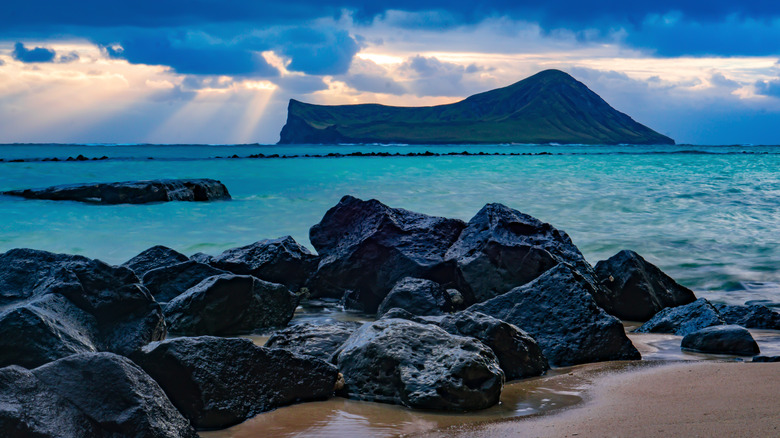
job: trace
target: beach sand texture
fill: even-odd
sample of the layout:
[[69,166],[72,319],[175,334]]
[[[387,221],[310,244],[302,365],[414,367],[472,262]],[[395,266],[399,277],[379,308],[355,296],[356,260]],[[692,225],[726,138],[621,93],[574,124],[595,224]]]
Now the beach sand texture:
[[624,437],[780,437],[780,363],[690,362],[665,365],[604,376],[595,381],[586,403],[560,413],[519,420],[460,426],[426,434],[423,436],[454,437]]

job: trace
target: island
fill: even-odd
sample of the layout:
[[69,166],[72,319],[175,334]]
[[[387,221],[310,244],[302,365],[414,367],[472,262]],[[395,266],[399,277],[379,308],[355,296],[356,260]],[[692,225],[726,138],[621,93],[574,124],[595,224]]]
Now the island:
[[455,103],[428,107],[399,107],[374,104],[340,105],[335,106],[310,104],[291,99],[289,103],[287,121],[280,134],[279,144],[334,144],[343,143],[366,144],[370,143],[437,144],[497,144],[510,143],[533,144],[675,144],[674,140],[635,121],[629,116],[613,108],[597,94],[568,74],[559,70],[546,70],[509,86],[477,94]]

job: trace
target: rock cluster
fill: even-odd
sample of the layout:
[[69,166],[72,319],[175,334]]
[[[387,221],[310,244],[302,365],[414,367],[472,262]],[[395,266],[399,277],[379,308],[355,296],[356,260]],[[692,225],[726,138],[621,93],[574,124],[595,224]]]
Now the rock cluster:
[[113,204],[138,204],[177,201],[200,201],[229,200],[231,197],[226,187],[219,181],[211,179],[163,179],[159,180],[132,181],[108,183],[89,183],[62,185],[39,189],[30,189],[6,191],[2,194],[27,198],[59,201],[66,200],[92,203]]

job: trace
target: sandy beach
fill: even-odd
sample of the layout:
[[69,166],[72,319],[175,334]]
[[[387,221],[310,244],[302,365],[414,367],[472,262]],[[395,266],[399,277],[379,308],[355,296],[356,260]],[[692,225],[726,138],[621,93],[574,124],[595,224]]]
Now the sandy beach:
[[515,437],[663,437],[674,436],[697,437],[767,437],[780,435],[780,410],[777,405],[780,391],[780,363],[691,362],[672,364],[609,375],[596,379],[585,403],[560,413],[533,418],[487,424],[470,425],[437,431],[424,436]]

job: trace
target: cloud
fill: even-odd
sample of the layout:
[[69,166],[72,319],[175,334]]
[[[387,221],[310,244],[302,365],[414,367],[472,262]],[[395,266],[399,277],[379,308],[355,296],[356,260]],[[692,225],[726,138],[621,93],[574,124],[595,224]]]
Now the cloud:
[[179,73],[201,75],[220,75],[270,77],[278,75],[278,71],[267,63],[260,53],[238,46],[218,42],[212,43],[193,42],[186,39],[173,40],[165,34],[152,33],[133,36],[120,41],[119,48],[113,45],[105,45],[105,50],[110,57],[124,59],[133,64],[162,65],[169,66]]
[[757,81],[755,84],[756,93],[760,95],[780,98],[780,79],[773,80],[767,80]]
[[287,68],[292,71],[296,71],[314,75],[331,75],[344,73],[348,70],[354,56],[360,48],[356,40],[350,36],[347,31],[335,29],[319,29],[304,27],[298,27],[282,31],[275,43],[276,49],[282,54],[292,59]]
[[80,57],[77,52],[71,52],[66,54],[62,54],[58,57],[57,62],[62,63],[66,63],[78,61]]
[[328,87],[321,77],[301,75],[287,75],[270,80],[286,92],[295,95],[304,95],[313,93],[322,90],[327,89]]
[[18,42],[14,45],[14,49],[12,53],[13,58],[24,63],[42,63],[53,62],[56,55],[55,51],[53,50],[41,47],[36,47],[32,49],[27,49],[22,42]]
[[417,96],[464,96],[485,90],[487,84],[478,78],[471,79],[475,74],[487,70],[474,64],[466,66],[450,62],[442,61],[435,57],[417,55],[406,60],[398,69],[407,77],[408,89]]

